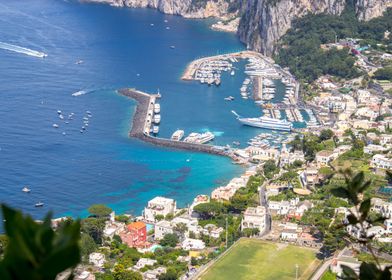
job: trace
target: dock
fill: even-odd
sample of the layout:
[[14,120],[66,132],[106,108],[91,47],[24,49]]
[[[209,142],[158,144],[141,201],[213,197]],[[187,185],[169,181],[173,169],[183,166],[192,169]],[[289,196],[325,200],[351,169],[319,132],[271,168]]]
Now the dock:
[[137,103],[136,111],[133,117],[131,129],[129,133],[130,137],[139,139],[145,142],[158,146],[176,149],[199,152],[229,157],[234,160],[238,159],[232,150],[224,147],[202,144],[191,143],[180,141],[174,141],[169,139],[151,136],[150,132],[152,116],[152,109],[157,98],[160,98],[160,95],[149,94],[132,88],[126,88],[118,90],[118,93],[124,96],[134,99]]

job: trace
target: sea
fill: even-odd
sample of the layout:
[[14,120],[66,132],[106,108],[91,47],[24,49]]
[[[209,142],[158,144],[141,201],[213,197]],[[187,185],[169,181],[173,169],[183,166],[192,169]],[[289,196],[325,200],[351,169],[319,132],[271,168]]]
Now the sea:
[[[241,99],[239,90],[245,77],[241,70],[245,62],[239,62],[235,76],[224,73],[220,87],[180,80],[188,63],[197,58],[242,50],[246,48],[234,34],[212,31],[209,27],[213,20],[184,19],[178,16],[166,15],[150,9],[117,8],[106,5],[81,3],[77,1],[43,0],[0,0],[0,202],[18,208],[38,219],[50,210],[56,218],[62,216],[85,217],[90,205],[98,203],[110,206],[118,213],[140,214],[147,201],[156,196],[173,197],[181,208],[189,204],[197,194],[209,194],[212,190],[244,172],[244,167],[233,164],[229,158],[206,154],[156,147],[128,137],[136,102],[120,95],[115,90],[124,87],[131,87],[150,93],[161,92],[161,114],[160,137],[169,137],[176,129],[184,129],[185,133],[210,131],[215,134],[214,145],[226,145],[239,140],[242,145],[263,130],[241,126],[230,111],[249,117],[260,115],[261,109],[250,100]],[[230,95],[236,99],[230,103],[223,99]],[[44,208],[33,207],[38,202],[44,202]],[[31,189],[30,193],[21,192],[25,185]]]

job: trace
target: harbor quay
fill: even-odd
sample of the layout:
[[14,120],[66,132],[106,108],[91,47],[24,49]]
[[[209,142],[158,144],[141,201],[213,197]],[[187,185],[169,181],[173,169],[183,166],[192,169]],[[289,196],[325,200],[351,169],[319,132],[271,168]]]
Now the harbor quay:
[[132,125],[129,136],[157,146],[165,147],[183,150],[187,150],[212,154],[229,157],[237,162],[238,159],[233,152],[225,147],[193,143],[181,141],[176,141],[169,139],[157,137],[150,135],[150,131],[152,124],[153,114],[153,110],[156,100],[161,97],[160,94],[150,94],[131,88],[124,88],[117,91],[122,95],[133,99],[138,102],[132,121]]

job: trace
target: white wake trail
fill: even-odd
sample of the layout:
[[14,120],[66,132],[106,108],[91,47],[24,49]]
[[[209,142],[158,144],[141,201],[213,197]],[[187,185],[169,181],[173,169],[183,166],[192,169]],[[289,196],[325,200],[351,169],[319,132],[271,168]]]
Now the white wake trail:
[[2,42],[0,42],[0,49],[8,50],[11,51],[24,54],[35,57],[42,58],[47,57],[47,54],[46,54],[42,52],[19,46],[6,43]]

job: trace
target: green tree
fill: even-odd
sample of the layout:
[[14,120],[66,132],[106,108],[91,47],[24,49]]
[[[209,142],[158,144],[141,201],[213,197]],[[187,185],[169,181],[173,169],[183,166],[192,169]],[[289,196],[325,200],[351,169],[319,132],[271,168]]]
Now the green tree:
[[3,216],[5,220],[4,226],[8,241],[3,260],[0,263],[0,279],[5,280],[22,280],[29,279],[40,280],[55,279],[58,274],[70,268],[74,269],[80,260],[79,242],[80,238],[80,225],[78,221],[70,224],[65,225],[55,233],[51,227],[51,214],[47,215],[42,223],[37,223],[29,216],[25,216],[19,211],[14,210],[2,204]]
[[8,239],[6,235],[0,235],[0,260],[5,251],[6,247],[8,243]]
[[161,275],[160,275],[158,279],[161,280],[176,280],[178,278],[177,275],[176,271],[173,269],[168,269],[166,273]]
[[212,201],[208,203],[203,203],[195,206],[194,209],[200,216],[203,219],[209,219],[222,213],[225,212],[225,208],[222,203],[216,202],[217,201]]
[[160,242],[161,247],[162,246],[169,247],[175,247],[179,241],[179,239],[177,235],[176,234],[172,234],[168,233],[170,234],[166,234]]
[[107,218],[113,211],[113,210],[105,205],[101,204],[94,204],[88,208],[88,211],[92,217],[99,218]]
[[126,269],[123,265],[119,264],[116,264],[113,270],[113,275],[115,280],[141,280],[143,279],[142,275],[138,272]]
[[324,129],[320,132],[319,139],[320,142],[331,139],[332,138],[334,134],[332,130],[328,129]]
[[80,247],[82,256],[86,257],[90,254],[94,252],[98,247],[93,238],[89,235],[85,233],[83,233],[81,234],[81,238]]
[[91,218],[87,218],[82,221],[82,231],[90,236],[94,239],[95,243],[100,244],[102,243],[103,233],[105,226],[105,220],[103,219]]

